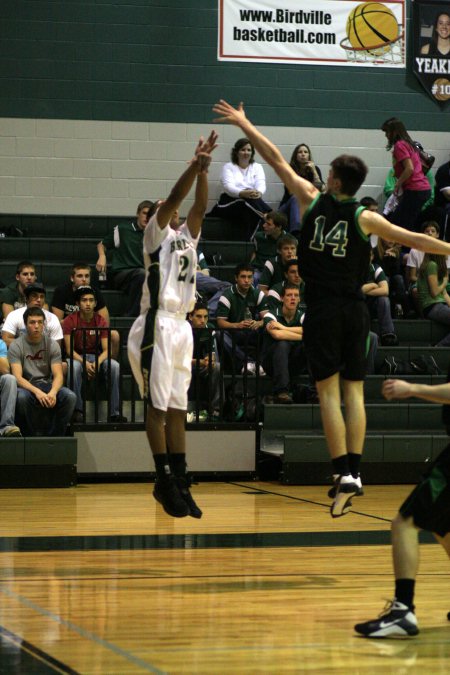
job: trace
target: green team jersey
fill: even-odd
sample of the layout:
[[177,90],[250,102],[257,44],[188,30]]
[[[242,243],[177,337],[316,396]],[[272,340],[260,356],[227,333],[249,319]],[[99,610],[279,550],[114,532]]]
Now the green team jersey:
[[236,283],[230,288],[226,289],[219,300],[216,316],[216,318],[223,318],[232,323],[238,323],[244,320],[245,316],[245,312],[247,308],[250,310],[253,319],[256,319],[256,315],[262,311],[267,310],[267,304],[266,297],[263,292],[251,287],[245,296],[238,291]]
[[254,244],[255,256],[251,263],[254,268],[259,270],[263,270],[266,261],[271,258],[275,258],[277,255],[277,243],[279,238],[287,233],[283,229],[279,236],[275,239],[264,232],[257,232],[253,240]]
[[118,224],[102,241],[105,248],[113,251],[112,262],[112,270],[113,272],[144,267],[143,254],[143,239],[144,231],[135,223],[127,223]]

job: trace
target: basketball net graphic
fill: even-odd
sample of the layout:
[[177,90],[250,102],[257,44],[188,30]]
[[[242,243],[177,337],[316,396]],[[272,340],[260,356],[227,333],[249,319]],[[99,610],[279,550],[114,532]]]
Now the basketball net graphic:
[[339,43],[346,54],[347,61],[357,63],[380,64],[403,64],[405,55],[403,26],[399,24],[392,10],[381,2],[365,2],[356,6],[348,15],[346,27],[346,37]]
[[371,46],[358,48],[351,45],[347,37],[342,40],[340,45],[346,54],[347,61],[356,63],[395,64],[400,64],[404,63],[404,45],[402,25],[399,24],[399,36],[394,40],[389,42]]

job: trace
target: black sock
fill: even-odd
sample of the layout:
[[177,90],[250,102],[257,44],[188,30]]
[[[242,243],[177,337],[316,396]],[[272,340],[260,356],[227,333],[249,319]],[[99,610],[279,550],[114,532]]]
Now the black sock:
[[169,461],[169,456],[166,452],[162,454],[156,454],[153,456],[155,465],[156,473],[158,478],[162,479],[166,478],[171,475],[171,469]]
[[351,474],[352,474],[353,478],[357,478],[359,476],[359,472],[361,459],[361,454],[353,453],[348,453],[349,466]]
[[173,473],[176,477],[184,477],[186,474],[186,467],[187,469],[186,460],[186,453],[170,453],[169,457],[170,463],[171,468]]
[[414,579],[397,579],[395,582],[395,597],[397,601],[405,605],[414,610],[414,606],[413,601],[414,601],[415,581]]
[[333,471],[335,474],[344,475],[349,475],[350,473],[349,462],[349,458],[347,454],[346,454],[336,458],[332,459]]

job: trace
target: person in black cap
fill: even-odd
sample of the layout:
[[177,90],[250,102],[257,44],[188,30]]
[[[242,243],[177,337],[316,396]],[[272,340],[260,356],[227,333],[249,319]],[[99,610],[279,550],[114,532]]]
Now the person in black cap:
[[46,292],[42,283],[35,283],[29,285],[24,288],[24,293],[26,301],[26,307],[22,307],[12,311],[8,315],[3,326],[2,333],[2,337],[8,348],[13,340],[26,332],[23,316],[27,308],[39,307],[43,310],[45,317],[44,330],[44,334],[57,341],[61,344],[63,337],[62,329],[60,323],[55,315],[44,309]]
[[[96,311],[96,292],[91,286],[81,286],[75,290],[75,298],[79,310],[68,315],[62,323],[66,353],[69,357],[68,362],[68,379],[69,385],[76,395],[77,399],[74,421],[79,422],[83,421],[82,378],[84,362],[88,381],[97,378],[98,371],[108,382],[108,368],[111,374],[110,381],[111,385],[110,398],[111,405],[110,422],[127,422],[127,418],[122,416],[120,412],[119,384],[120,368],[118,361],[108,357],[108,325],[105,319]],[[73,333],[73,343],[71,346],[71,337]],[[109,346],[109,354],[111,354],[111,346]],[[71,382],[73,372],[73,382]]]

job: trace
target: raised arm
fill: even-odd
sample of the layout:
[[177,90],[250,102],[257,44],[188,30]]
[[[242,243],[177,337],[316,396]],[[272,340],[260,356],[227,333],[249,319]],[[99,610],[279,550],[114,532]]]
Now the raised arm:
[[386,240],[391,241],[426,252],[443,255],[450,255],[450,244],[430,236],[423,234],[412,232],[391,223],[379,214],[366,210],[359,215],[359,224],[361,228],[366,235],[375,234]]
[[192,237],[195,239],[199,236],[207,206],[208,196],[208,191],[207,170],[200,172],[197,176],[195,195],[194,202],[188,214],[186,224]]
[[194,156],[185,172],[182,174],[172,189],[168,197],[160,206],[157,213],[157,219],[159,227],[163,229],[168,225],[174,212],[178,210],[182,202],[189,192],[197,176],[207,171],[211,160],[211,153],[217,146],[217,142],[218,134],[213,130],[206,141],[201,137],[196,147]]
[[278,148],[266,137],[246,118],[242,101],[236,109],[225,101],[221,99],[212,109],[221,116],[215,121],[222,122],[227,122],[241,128],[245,135],[252,143],[257,151],[274,170],[290,192],[296,196],[300,203],[302,212],[307,207],[319,192],[311,183],[298,176],[283,157]]

